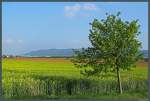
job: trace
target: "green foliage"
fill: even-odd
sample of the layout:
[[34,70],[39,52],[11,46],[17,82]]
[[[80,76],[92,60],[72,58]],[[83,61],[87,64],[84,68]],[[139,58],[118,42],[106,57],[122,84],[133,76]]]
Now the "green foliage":
[[[118,12],[117,15],[110,15],[106,14],[108,18],[104,19],[100,20],[100,21],[96,19],[91,23],[90,24],[92,27],[91,31],[90,29],[89,39],[92,45],[92,47],[85,49],[84,48],[81,50],[76,50],[75,53],[74,59],[72,59],[72,60],[76,66],[76,67],[83,68],[81,72],[83,74],[87,76],[95,75],[98,76],[102,73],[111,72],[117,71],[115,70],[118,68],[124,70],[129,70],[136,65],[133,64],[140,59],[142,58],[142,54],[140,53],[141,43],[137,38],[138,35],[140,34],[139,29],[140,25],[138,24],[138,20],[134,20],[130,22],[121,20],[120,16],[119,18],[120,12]],[[90,66],[90,70],[89,68]]]

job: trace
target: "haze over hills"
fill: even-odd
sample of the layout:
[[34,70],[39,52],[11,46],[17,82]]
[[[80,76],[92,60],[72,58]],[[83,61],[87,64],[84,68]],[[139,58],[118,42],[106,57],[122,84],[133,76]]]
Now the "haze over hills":
[[148,50],[142,50],[142,52],[145,58],[148,58]]
[[[69,57],[73,56],[74,52],[73,53],[73,49],[44,49],[42,50],[38,50],[29,52],[22,55],[20,56],[31,57]],[[149,57],[148,56],[148,50],[142,50],[141,52],[143,53],[145,58]]]
[[32,57],[71,57],[72,56],[74,52],[73,53],[73,49],[44,49],[46,50],[42,50],[32,51],[28,53],[24,54],[23,55],[23,56]]

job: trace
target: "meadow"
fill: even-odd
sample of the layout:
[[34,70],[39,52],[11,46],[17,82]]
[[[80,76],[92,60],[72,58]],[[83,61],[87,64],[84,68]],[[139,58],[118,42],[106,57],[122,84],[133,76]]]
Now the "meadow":
[[80,74],[80,70],[79,69],[74,67],[73,63],[71,63],[69,58],[6,58],[2,60],[3,79],[2,81],[3,91],[3,95],[5,98],[12,99],[27,99],[31,98],[50,99],[147,99],[148,97],[148,82],[147,78],[148,72],[148,64],[147,62],[143,60],[136,63],[137,67],[129,71],[121,71],[122,84],[123,88],[123,94],[121,94],[121,95],[117,93],[117,82],[115,73],[111,73],[103,74],[98,77],[84,77],[84,76]]

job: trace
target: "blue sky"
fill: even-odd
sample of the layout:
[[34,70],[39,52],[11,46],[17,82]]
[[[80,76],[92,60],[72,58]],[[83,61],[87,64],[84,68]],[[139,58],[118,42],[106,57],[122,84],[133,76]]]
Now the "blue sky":
[[131,3],[123,2],[119,3],[105,2],[68,2],[60,2],[30,3],[17,3],[3,3],[2,6],[2,48],[3,54],[21,54],[35,50],[41,49],[62,48],[78,48],[91,46],[90,45],[88,38],[90,26],[89,23],[93,21],[94,18],[101,19],[106,17],[105,14],[107,12],[115,15],[118,11],[122,11],[121,18],[124,20],[130,21],[135,19],[139,19],[139,22],[141,26],[140,31],[143,33],[139,37],[139,39],[142,43],[143,49],[148,49],[148,3]]

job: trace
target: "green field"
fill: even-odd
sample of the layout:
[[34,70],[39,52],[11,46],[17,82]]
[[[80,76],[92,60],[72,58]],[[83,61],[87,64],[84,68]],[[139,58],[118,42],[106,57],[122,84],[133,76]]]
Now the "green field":
[[121,75],[123,88],[123,94],[121,95],[117,93],[117,84],[116,75],[112,73],[102,74],[102,76],[98,77],[90,77],[88,78],[81,75],[80,76],[80,71],[77,67],[76,69],[73,64],[67,59],[41,58],[13,58],[11,59],[3,59],[2,63],[3,75],[3,94],[5,98],[18,99],[36,98],[47,99],[78,99],[86,98],[91,99],[147,99],[148,97],[148,87],[147,72],[148,74],[147,67],[147,62],[143,62],[138,65],[137,63],[137,67],[132,69],[131,71],[121,71]]

